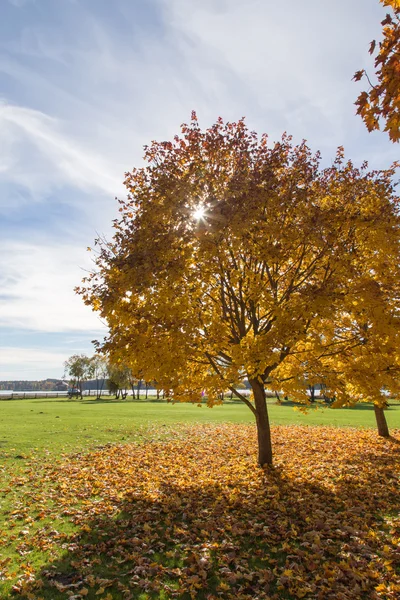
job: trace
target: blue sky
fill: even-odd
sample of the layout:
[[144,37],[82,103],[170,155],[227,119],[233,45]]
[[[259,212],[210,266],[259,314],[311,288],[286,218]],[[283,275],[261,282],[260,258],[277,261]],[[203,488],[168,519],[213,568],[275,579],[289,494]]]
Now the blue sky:
[[368,134],[355,112],[354,101],[361,86],[350,81],[355,71],[366,66],[372,72],[368,49],[370,40],[380,36],[380,22],[385,12],[377,0],[295,1],[281,3],[261,0],[27,0],[0,0],[0,380],[58,377],[63,373],[63,361],[76,352],[94,353],[91,340],[104,337],[106,328],[73,292],[91,263],[87,250],[98,233],[110,236],[112,219],[117,215],[115,196],[124,197],[124,172],[142,163],[143,145],[154,139],[170,139],[195,109],[203,127],[209,126],[220,115],[227,121],[246,116],[250,127],[277,140],[285,130],[298,142],[305,137],[313,150],[321,150],[324,164],[330,164],[338,145],[344,145],[347,153],[357,164],[367,159],[373,168],[385,167],[398,157],[398,146],[391,144],[383,133]]

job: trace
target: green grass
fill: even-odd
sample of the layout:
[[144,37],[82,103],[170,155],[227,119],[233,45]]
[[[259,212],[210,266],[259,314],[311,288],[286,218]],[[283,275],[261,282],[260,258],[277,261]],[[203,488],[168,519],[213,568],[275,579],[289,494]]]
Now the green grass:
[[[78,453],[111,443],[156,442],[179,433],[180,425],[198,423],[254,423],[254,418],[248,408],[239,402],[227,402],[210,410],[206,405],[172,404],[157,401],[73,400],[57,398],[47,399],[0,400],[0,548],[0,599],[10,598],[13,583],[27,565],[37,572],[44,566],[54,560],[48,552],[40,549],[32,551],[25,557],[20,551],[25,529],[29,528],[32,534],[39,528],[55,529],[66,540],[72,538],[79,529],[69,518],[59,514],[54,522],[49,516],[40,519],[37,514],[40,510],[35,499],[45,492],[53,493],[53,500],[49,499],[49,507],[55,502],[53,484],[43,480],[42,474],[48,472],[60,457],[67,456],[66,465],[71,456]],[[376,428],[372,405],[363,404],[351,409],[311,408],[307,414],[302,414],[290,403],[277,404],[274,398],[267,403],[272,425],[325,425]],[[390,429],[400,429],[400,404],[392,402],[386,414]],[[64,573],[71,569],[68,562],[63,565],[65,551],[60,549],[56,557],[58,568]],[[42,590],[45,600],[67,597],[63,594],[54,596],[54,590]],[[2,581],[1,574],[5,564],[8,572],[15,572],[15,578]]]
[[[254,422],[254,418],[248,408],[240,403],[229,402],[211,409],[204,405],[200,407],[189,404],[169,404],[165,402],[125,401],[105,400],[99,401],[89,400],[77,401],[73,399],[35,399],[0,401],[0,455],[10,458],[36,452],[48,452],[58,454],[62,452],[72,452],[107,443],[137,441],[140,437],[140,429],[149,428],[153,425],[173,425],[174,423],[217,422],[249,423]],[[325,408],[317,409],[310,409],[307,415],[298,412],[290,403],[276,404],[275,400],[270,400],[268,407],[271,424],[297,424],[363,427],[376,427],[373,406],[366,404],[360,404],[354,408],[340,409]],[[386,412],[389,428],[400,428],[400,404],[392,403],[390,408]]]

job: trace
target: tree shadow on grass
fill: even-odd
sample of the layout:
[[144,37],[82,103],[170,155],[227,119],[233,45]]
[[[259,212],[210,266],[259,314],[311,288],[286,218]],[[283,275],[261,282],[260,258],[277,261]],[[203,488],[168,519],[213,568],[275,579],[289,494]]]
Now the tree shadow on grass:
[[142,398],[138,400],[137,398],[133,399],[132,397],[128,397],[124,399],[108,398],[94,399],[87,398],[81,401],[82,404],[119,404],[119,403],[123,404],[134,403],[138,404],[155,403],[163,403],[167,404],[167,400],[158,399],[150,399],[152,398],[146,399]]
[[[374,410],[374,405],[371,403],[367,403],[359,402],[354,405],[346,407],[341,407],[337,409],[332,407],[332,410],[339,410],[343,409],[359,411],[368,411],[373,412]],[[389,412],[399,406],[397,405],[399,404],[391,404],[390,402],[384,410]]]
[[101,399],[93,398],[94,399],[87,398],[80,400],[80,404],[125,404],[134,402],[133,398],[119,399],[114,398],[110,397],[112,398],[99,398]]
[[[124,399],[108,398],[95,399],[91,400],[88,397],[80,402],[86,404],[109,403],[128,403],[145,404],[149,403],[168,404],[172,405],[177,404],[185,405],[190,404],[196,406],[200,404],[206,405],[207,403],[206,399],[201,399],[198,401],[192,402],[182,403],[178,401],[174,403],[171,399],[169,402],[166,398],[158,398],[154,397],[144,398],[137,399],[130,396]],[[242,400],[238,402],[242,404]],[[229,404],[230,400],[226,403]]]
[[74,404],[78,405],[85,404],[109,404],[126,403],[130,403],[134,401],[131,399],[127,399],[123,400],[111,398],[103,399],[97,399],[94,397],[84,397],[82,398],[69,398],[47,399],[40,399],[35,400],[35,404],[54,404],[52,405],[61,404]]
[[[333,411],[339,410],[343,410],[368,411],[373,413],[374,407],[372,403],[363,402],[359,402],[351,406],[333,407],[328,403],[326,403],[322,400],[317,400],[313,403],[307,404],[296,402],[289,400],[283,400],[280,402],[275,401],[272,399],[267,403],[285,407],[302,408],[306,408],[311,411],[325,409]],[[392,405],[389,400],[389,403],[385,411],[390,411],[391,409],[399,407],[399,404],[393,403]]]
[[[19,582],[19,597],[54,599],[98,599],[195,598],[213,600],[218,598],[263,599],[382,599],[374,589],[380,585],[397,586],[400,582],[396,569],[399,557],[391,541],[396,525],[385,521],[385,516],[400,509],[398,482],[400,449],[394,446],[351,458],[328,475],[323,461],[310,461],[309,480],[287,475],[285,468],[261,469],[248,462],[253,477],[214,477],[213,484],[201,480],[172,478],[122,490],[107,489],[107,502],[103,505],[95,493],[82,499],[83,504],[69,513],[79,530],[61,542],[64,553],[61,559],[51,562],[33,577],[29,572]],[[33,549],[59,533],[47,524],[30,542]]]
[[49,398],[35,399],[27,398],[27,400],[34,400],[34,404],[36,405],[43,404],[55,404],[53,405],[60,404],[73,403],[77,404],[80,403],[80,399],[79,399],[64,397],[63,398],[59,397],[60,398],[52,398],[54,399]]

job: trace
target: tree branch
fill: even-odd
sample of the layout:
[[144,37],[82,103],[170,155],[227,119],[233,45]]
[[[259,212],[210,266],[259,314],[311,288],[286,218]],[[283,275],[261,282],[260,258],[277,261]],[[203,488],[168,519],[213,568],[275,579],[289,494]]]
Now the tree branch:
[[209,362],[216,373],[227,386],[227,388],[241,400],[248,406],[255,416],[257,415],[256,410],[249,400],[232,386],[226,383],[221,372],[216,363],[212,357],[208,352],[205,352],[206,357],[208,358]]

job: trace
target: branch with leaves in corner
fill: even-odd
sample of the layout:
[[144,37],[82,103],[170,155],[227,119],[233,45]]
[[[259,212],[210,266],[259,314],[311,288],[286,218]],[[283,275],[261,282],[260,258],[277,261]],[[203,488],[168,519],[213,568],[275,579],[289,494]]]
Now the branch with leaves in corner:
[[381,121],[385,123],[384,131],[388,132],[389,138],[394,142],[398,142],[400,138],[400,0],[379,0],[383,5],[392,9],[392,14],[387,14],[381,23],[382,27],[383,39],[377,44],[375,39],[371,42],[369,51],[371,55],[375,54],[375,72],[376,82],[372,82],[365,69],[360,70],[355,73],[353,80],[358,81],[365,77],[370,87],[368,91],[362,91],[356,100],[357,112],[362,118],[369,131],[380,130]]

